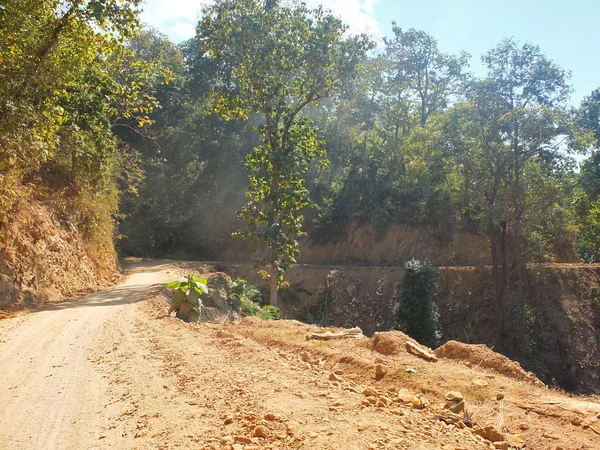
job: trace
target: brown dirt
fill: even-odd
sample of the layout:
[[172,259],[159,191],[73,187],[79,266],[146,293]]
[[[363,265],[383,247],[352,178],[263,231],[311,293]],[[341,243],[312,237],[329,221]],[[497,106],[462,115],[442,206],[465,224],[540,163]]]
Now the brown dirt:
[[[380,236],[369,223],[356,219],[351,219],[337,241],[324,243],[313,241],[309,236],[300,242],[300,263],[309,264],[347,265],[352,264],[379,265],[401,265],[410,259],[427,260],[438,266],[471,266],[491,264],[491,258],[489,237],[465,231],[456,231],[449,245],[440,245],[433,227],[422,225],[414,225],[397,222],[391,223],[384,234]],[[218,254],[218,259],[224,261],[253,261],[258,257],[266,257],[265,251],[257,250],[254,244],[234,239],[227,240],[224,247]],[[560,248],[551,259],[561,263],[572,263],[580,261],[573,248]]]
[[[443,359],[433,363],[401,351],[386,356],[373,351],[375,340],[367,338],[330,341],[306,340],[306,334],[319,328],[292,321],[264,322],[252,318],[231,324],[187,324],[165,314],[165,299],[155,291],[181,269],[155,261],[134,264],[127,282],[114,289],[82,299],[53,305],[39,312],[0,321],[0,335],[0,443],[10,443],[10,449],[102,449],[106,448],[133,449],[189,448],[198,449],[489,449],[494,445],[458,424],[445,424],[453,418],[441,408],[448,390],[463,393],[470,419],[485,432],[485,425],[495,425],[505,439],[524,443],[528,449],[597,449],[599,404],[526,383],[485,369]],[[377,364],[387,369],[384,377],[374,377]]]
[[462,343],[455,341],[450,341],[433,351],[440,358],[454,359],[468,362],[468,364],[483,368],[491,369],[499,373],[505,374],[513,378],[533,383],[539,385],[544,385],[533,373],[525,371],[518,362],[513,361],[505,356],[493,351],[484,344],[475,345]]
[[0,308],[6,308],[10,305],[22,308],[63,300],[74,296],[97,291],[114,283],[120,279],[118,262],[113,248],[90,248],[70,219],[55,203],[50,194],[41,200],[32,197],[24,188],[20,188],[22,199],[14,203],[4,221],[0,221]]

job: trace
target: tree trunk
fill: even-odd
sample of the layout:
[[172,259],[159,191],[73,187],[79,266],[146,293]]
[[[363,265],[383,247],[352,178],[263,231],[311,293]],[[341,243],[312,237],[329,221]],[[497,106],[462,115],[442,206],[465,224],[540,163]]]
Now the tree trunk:
[[277,269],[274,263],[275,262],[271,262],[270,269],[270,305],[277,306],[278,296],[278,280],[279,274],[277,273]]

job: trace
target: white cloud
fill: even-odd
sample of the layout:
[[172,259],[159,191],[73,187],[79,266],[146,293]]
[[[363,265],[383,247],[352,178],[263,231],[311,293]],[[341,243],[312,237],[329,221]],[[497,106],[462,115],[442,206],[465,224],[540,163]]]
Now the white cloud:
[[[207,4],[211,3],[211,0],[146,0],[143,9],[142,20],[163,32],[176,42],[192,37],[195,31],[195,27],[202,9]],[[308,0],[307,4],[314,7],[319,4],[330,10],[336,15],[342,18],[350,27],[350,31],[354,33],[366,32],[378,39],[381,35],[379,25],[373,16],[374,5],[380,0]]]

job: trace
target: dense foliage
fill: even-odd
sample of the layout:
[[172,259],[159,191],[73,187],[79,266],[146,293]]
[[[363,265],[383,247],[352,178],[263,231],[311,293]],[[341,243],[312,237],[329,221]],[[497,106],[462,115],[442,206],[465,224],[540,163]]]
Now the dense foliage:
[[240,232],[266,243],[266,263],[272,268],[272,299],[285,268],[298,259],[298,239],[306,230],[315,242],[335,241],[343,237],[350,219],[368,223],[382,237],[392,222],[417,224],[434,233],[440,246],[450,245],[458,231],[487,235],[498,298],[504,303],[525,262],[573,259],[575,247],[586,262],[600,261],[600,157],[597,150],[600,134],[600,89],[590,94],[577,109],[571,106],[569,74],[534,45],[507,38],[482,56],[484,70],[477,76],[469,72],[470,55],[442,53],[437,41],[425,32],[393,25],[393,34],[375,50],[367,37],[351,35],[344,23],[321,8],[311,9],[301,3],[276,0],[218,0],[204,11],[195,37],[177,46],[155,30],[141,28],[137,15],[138,0],[24,0],[6,0],[0,7],[0,209],[0,223],[7,220],[21,185],[44,180],[79,229],[100,248],[112,247],[115,218],[120,223],[118,236],[122,252],[139,255],[182,255],[198,258],[217,258],[230,244],[232,232]]
[[0,236],[3,224],[14,218],[11,214],[18,201],[28,201],[31,194],[53,207],[61,220],[69,226],[75,225],[90,246],[90,254],[113,254],[114,220],[117,213],[119,195],[116,182],[124,176],[135,177],[136,167],[130,150],[114,133],[118,128],[125,127],[139,133],[150,124],[149,114],[156,106],[155,90],[158,86],[169,82],[172,74],[159,58],[147,65],[141,63],[136,43],[143,39],[137,15],[138,0],[92,0],[84,2],[68,0],[7,0],[0,5],[0,160]]
[[395,327],[424,345],[435,348],[441,335],[441,330],[437,308],[434,302],[434,297],[436,292],[437,270],[431,263],[412,260],[405,263],[405,273],[403,279],[397,285],[399,292],[398,300],[395,306],[396,320]]

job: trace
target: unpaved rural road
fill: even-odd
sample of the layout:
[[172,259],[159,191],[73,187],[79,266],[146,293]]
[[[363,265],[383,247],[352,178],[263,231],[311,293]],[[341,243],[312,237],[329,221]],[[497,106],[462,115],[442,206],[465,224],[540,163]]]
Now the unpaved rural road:
[[91,350],[118,342],[120,335],[117,317],[123,314],[123,306],[134,302],[165,279],[165,263],[141,263],[131,269],[130,275],[124,283],[112,289],[80,299],[54,304],[40,311],[17,318],[0,322],[0,448],[13,449],[87,449],[90,441],[98,442],[98,430],[105,425],[108,384],[107,377],[98,370],[92,360]]

